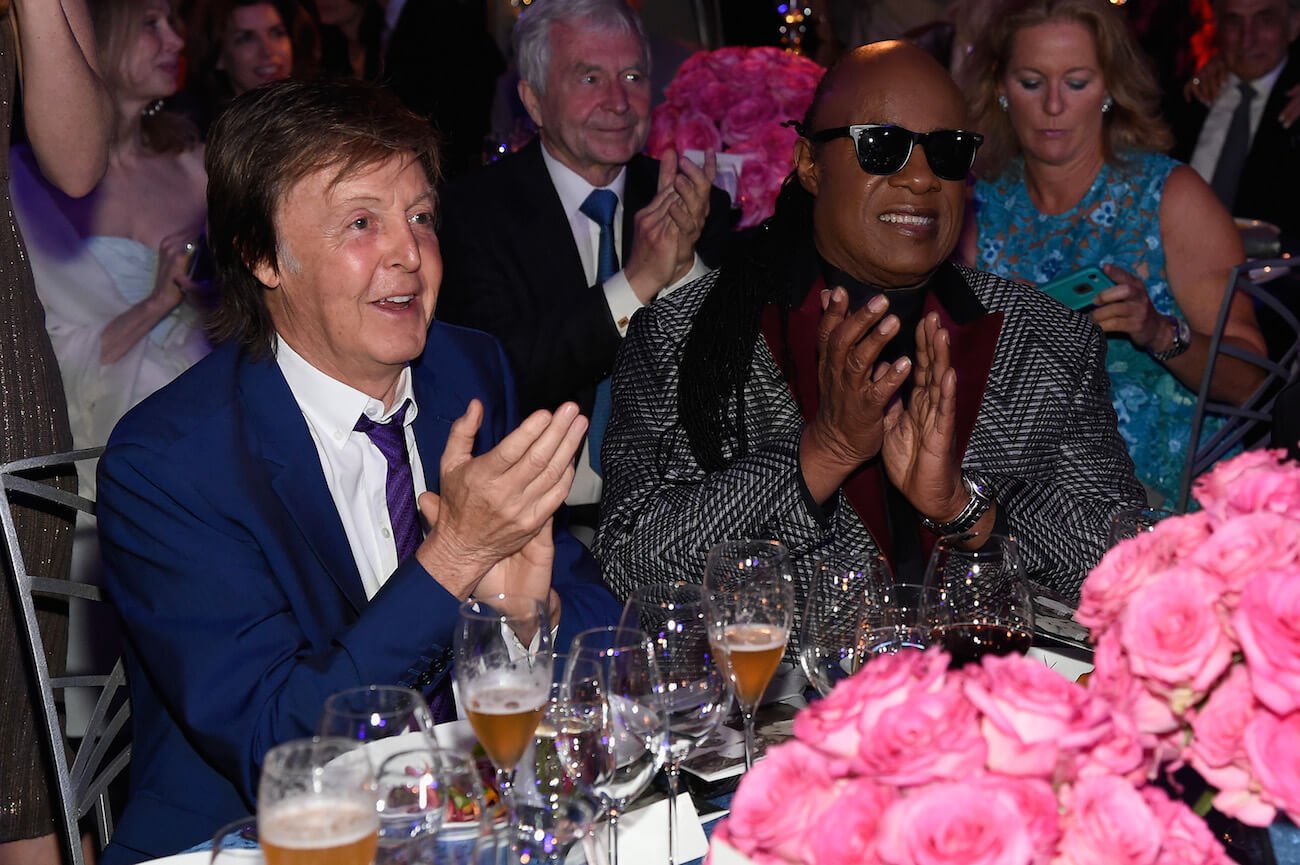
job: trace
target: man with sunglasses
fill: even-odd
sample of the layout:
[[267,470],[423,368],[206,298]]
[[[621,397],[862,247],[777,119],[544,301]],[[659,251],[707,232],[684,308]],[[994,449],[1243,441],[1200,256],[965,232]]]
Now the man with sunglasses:
[[607,496],[595,550],[616,595],[669,574],[700,574],[709,544],[730,537],[775,537],[794,551],[799,588],[806,592],[817,556],[882,551],[900,580],[919,580],[936,537],[962,533],[966,547],[978,548],[994,533],[1018,537],[1028,577],[1071,596],[1105,549],[1110,517],[1143,501],[1109,401],[1102,334],[1086,318],[1019,284],[947,263],[962,230],[967,177],[982,138],[966,129],[963,97],[945,71],[921,50],[891,41],[858,48],[828,72],[800,129],[794,164],[771,220],[736,246],[719,271],[645,311],[634,322],[615,372],[613,417],[605,443]]

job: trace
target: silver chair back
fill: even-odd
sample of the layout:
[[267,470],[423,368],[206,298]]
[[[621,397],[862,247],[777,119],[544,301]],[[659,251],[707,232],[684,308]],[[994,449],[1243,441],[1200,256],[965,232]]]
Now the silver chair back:
[[[1277,295],[1253,276],[1300,266],[1300,261],[1289,257],[1265,260],[1251,260],[1237,266],[1232,272],[1211,338],[1208,361],[1199,387],[1186,460],[1181,480],[1177,511],[1186,511],[1191,486],[1194,479],[1239,445],[1248,449],[1267,444],[1273,409],[1279,390],[1300,379],[1300,320]],[[1266,315],[1275,316],[1275,323],[1287,336],[1277,344],[1283,346],[1270,357],[1223,344],[1223,332],[1233,300],[1242,295],[1248,297],[1257,310]],[[1265,373],[1265,379],[1240,406],[1210,399],[1210,387],[1219,359],[1226,356],[1260,367]],[[1223,425],[1202,441],[1206,416],[1225,417]]]
[[[16,460],[0,466],[4,495],[0,499],[0,528],[3,532],[5,568],[14,597],[20,634],[30,668],[35,672],[39,693],[41,735],[47,746],[58,781],[60,835],[68,863],[84,865],[81,820],[93,813],[100,847],[107,844],[113,829],[108,788],[130,761],[130,744],[123,742],[129,711],[124,666],[120,657],[108,674],[52,677],[36,615],[36,597],[104,603],[99,587],[28,572],[19,544],[12,505],[58,506],[94,516],[95,502],[32,477],[46,478],[52,470],[99,458],[103,448],[97,448]],[[59,692],[71,688],[97,689],[98,695],[80,743],[67,742],[59,714]]]

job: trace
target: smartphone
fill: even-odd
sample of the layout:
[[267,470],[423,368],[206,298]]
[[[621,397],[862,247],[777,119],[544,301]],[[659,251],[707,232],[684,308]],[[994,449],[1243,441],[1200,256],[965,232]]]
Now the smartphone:
[[1093,305],[1093,298],[1100,291],[1115,284],[1100,268],[1094,266],[1084,268],[1039,286],[1041,291],[1073,310],[1081,310]]

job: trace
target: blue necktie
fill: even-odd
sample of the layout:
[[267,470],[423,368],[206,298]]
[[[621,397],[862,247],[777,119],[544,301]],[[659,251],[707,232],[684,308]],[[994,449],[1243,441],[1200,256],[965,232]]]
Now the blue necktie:
[[[619,270],[618,254],[615,246],[614,217],[618,204],[618,195],[607,189],[594,189],[580,207],[580,211],[600,227],[596,278],[597,282],[602,284]],[[590,419],[588,437],[590,465],[598,476],[602,474],[600,459],[600,448],[610,417],[612,404],[610,388],[610,378],[606,377],[599,382]]]

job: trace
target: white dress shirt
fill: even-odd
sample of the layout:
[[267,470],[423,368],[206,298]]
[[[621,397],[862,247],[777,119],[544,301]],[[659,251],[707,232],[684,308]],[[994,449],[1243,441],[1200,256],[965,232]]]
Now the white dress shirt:
[[372,598],[398,566],[398,556],[386,500],[387,460],[366,434],[353,429],[362,414],[376,422],[387,422],[408,399],[411,404],[403,418],[415,496],[426,491],[422,466],[412,424],[419,411],[414,398],[409,367],[402,369],[392,409],[386,409],[383,403],[319,371],[282,340],[277,338],[276,360],[305,419],[327,483],[368,598]]
[[[1224,145],[1232,117],[1242,99],[1238,86],[1241,80],[1236,76],[1230,74],[1210,108],[1198,138],[1190,163],[1191,167],[1208,182],[1211,182]],[[1249,82],[1255,92],[1250,111],[1250,139],[1252,143],[1260,124],[1269,97],[1286,63],[1285,57],[1283,62],[1262,77]]]
[[[600,226],[580,211],[581,206],[596,187],[551,155],[544,143],[542,149],[543,161],[567,217],[588,285],[595,284],[598,263]],[[621,269],[602,285],[612,319],[621,337],[625,337],[632,316],[642,305]],[[602,480],[590,466],[589,444],[585,443],[577,464],[574,482],[566,502],[572,505],[597,503],[601,498]],[[624,206],[623,202],[627,171],[625,166],[605,189],[614,192],[618,199],[614,217],[615,247],[622,263]],[[658,296],[663,296],[711,271],[696,254],[692,268],[686,276],[663,289]]]

